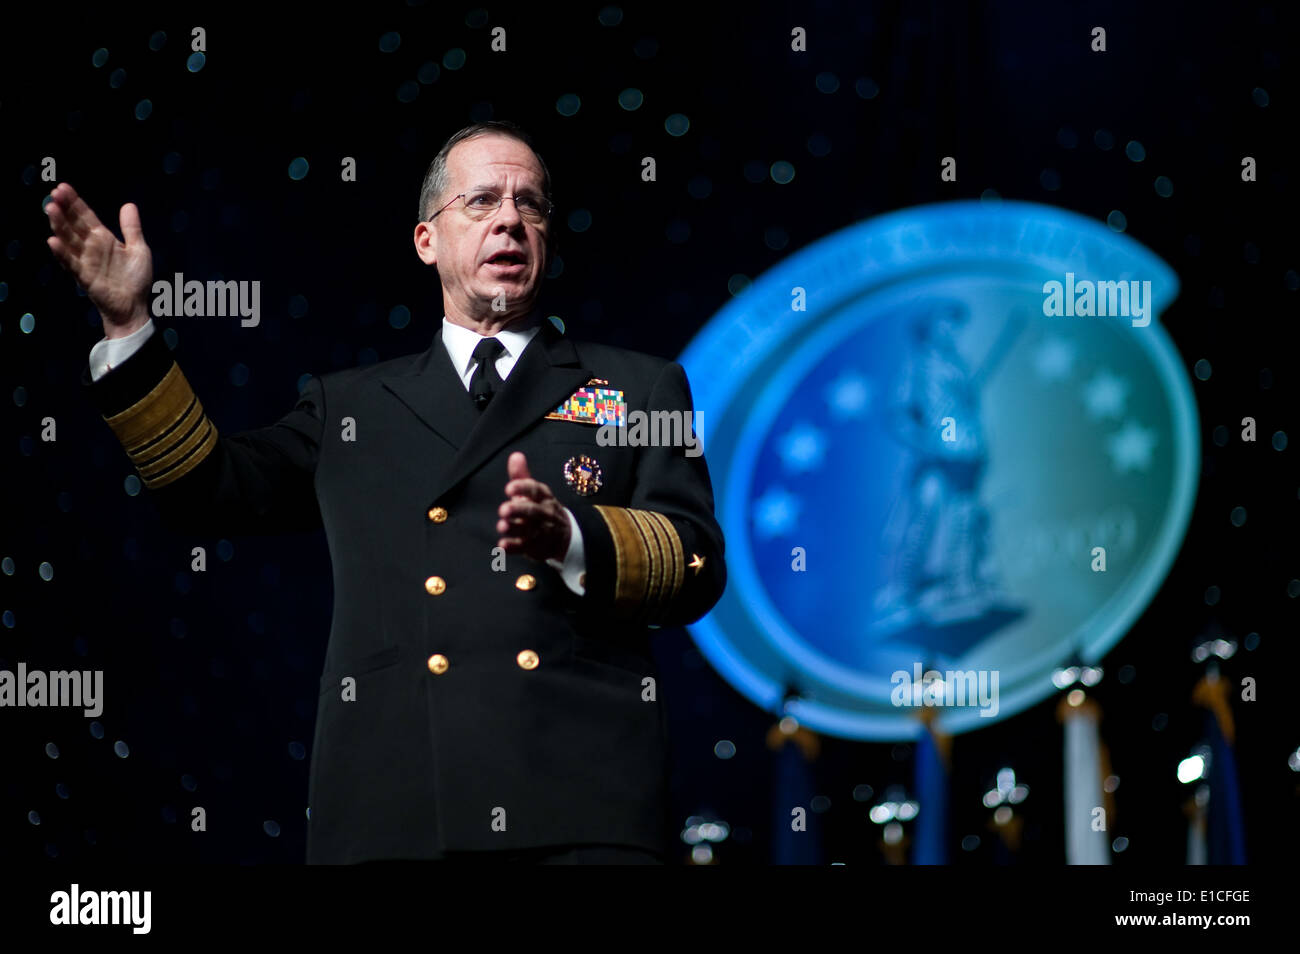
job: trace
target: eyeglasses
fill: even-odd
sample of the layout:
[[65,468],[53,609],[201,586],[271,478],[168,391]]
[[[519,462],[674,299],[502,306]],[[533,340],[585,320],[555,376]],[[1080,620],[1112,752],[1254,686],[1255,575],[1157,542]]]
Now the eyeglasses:
[[521,217],[536,222],[549,218],[554,209],[553,203],[544,198],[531,194],[504,197],[490,191],[477,191],[457,195],[427,221],[431,221],[458,199],[463,199],[466,212],[473,218],[485,218],[501,207],[504,198],[512,198]]

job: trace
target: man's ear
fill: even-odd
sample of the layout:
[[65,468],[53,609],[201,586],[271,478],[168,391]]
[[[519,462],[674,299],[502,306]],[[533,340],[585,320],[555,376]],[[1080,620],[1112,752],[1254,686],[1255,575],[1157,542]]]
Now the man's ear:
[[436,265],[438,257],[438,240],[437,231],[433,224],[428,222],[420,222],[415,228],[413,239],[418,256],[425,265]]

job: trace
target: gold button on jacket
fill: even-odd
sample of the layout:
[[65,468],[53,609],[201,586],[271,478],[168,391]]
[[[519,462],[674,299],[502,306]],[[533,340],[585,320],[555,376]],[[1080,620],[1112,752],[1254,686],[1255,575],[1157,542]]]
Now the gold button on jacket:
[[533,589],[536,585],[536,578],[531,574],[523,574],[517,578],[515,585],[520,590],[525,591]]
[[431,576],[425,580],[425,589],[431,595],[437,596],[444,592],[446,588],[446,583],[444,579],[439,576]]
[[540,660],[538,654],[531,650],[524,650],[518,653],[516,661],[520,667],[526,670],[531,670],[538,667]]
[[448,517],[448,511],[442,507],[433,507],[428,512],[428,519],[435,523],[441,523],[446,521]]
[[427,663],[429,670],[435,674],[439,675],[447,671],[449,667],[449,662],[446,656],[442,654],[434,654],[429,657]]

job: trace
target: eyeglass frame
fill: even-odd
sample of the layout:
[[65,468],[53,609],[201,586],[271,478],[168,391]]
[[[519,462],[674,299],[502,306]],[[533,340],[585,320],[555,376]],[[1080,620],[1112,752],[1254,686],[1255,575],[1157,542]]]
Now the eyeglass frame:
[[[500,195],[488,189],[478,189],[467,193],[463,193],[453,196],[451,200],[426,221],[431,222],[458,199],[462,199],[471,194],[478,194],[482,193],[494,195],[500,200],[496,208],[492,210],[493,214],[500,209],[506,198],[516,201],[517,195]],[[555,204],[545,196],[534,196],[545,202],[548,206],[547,210],[539,221],[548,223],[555,210]],[[526,193],[525,197],[533,196],[533,193]],[[517,200],[515,205],[518,212]],[[523,213],[519,214],[523,217]]]

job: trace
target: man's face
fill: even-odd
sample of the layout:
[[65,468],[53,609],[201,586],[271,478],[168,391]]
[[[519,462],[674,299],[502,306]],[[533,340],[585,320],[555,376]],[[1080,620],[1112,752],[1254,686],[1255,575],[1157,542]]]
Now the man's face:
[[[470,317],[492,312],[491,303],[504,293],[506,312],[523,315],[531,308],[547,265],[546,256],[548,221],[522,217],[512,199],[504,198],[497,210],[484,212],[469,208],[457,194],[488,190],[502,196],[531,195],[544,198],[542,170],[529,146],[512,138],[489,134],[458,143],[447,156],[448,188],[430,214],[450,203],[428,226],[433,230],[424,249],[417,231],[417,249],[425,262],[437,266],[447,307]],[[489,260],[505,251],[516,255],[514,264],[496,264]]]

